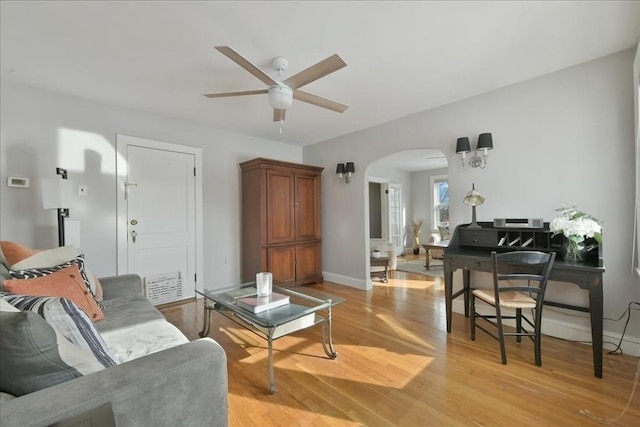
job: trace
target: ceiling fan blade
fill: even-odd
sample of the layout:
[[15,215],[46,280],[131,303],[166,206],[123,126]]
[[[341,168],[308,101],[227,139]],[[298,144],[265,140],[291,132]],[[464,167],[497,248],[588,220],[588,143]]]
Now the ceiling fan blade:
[[275,109],[274,107],[273,112],[273,121],[275,122],[284,121],[286,113],[286,110],[282,109]]
[[247,95],[264,94],[268,93],[268,89],[263,89],[259,90],[241,91],[229,92],[225,92],[208,94],[204,94],[205,97],[212,98],[226,97],[241,96]]
[[293,98],[297,100],[305,102],[321,107],[342,113],[348,108],[348,106],[332,100],[311,93],[297,89],[293,91]]
[[276,81],[266,73],[256,66],[230,47],[226,46],[217,46],[214,48],[239,65],[267,85],[271,86],[274,85],[279,85]]
[[339,55],[335,54],[284,80],[283,83],[293,89],[297,89],[318,79],[336,71],[346,66],[346,64]]

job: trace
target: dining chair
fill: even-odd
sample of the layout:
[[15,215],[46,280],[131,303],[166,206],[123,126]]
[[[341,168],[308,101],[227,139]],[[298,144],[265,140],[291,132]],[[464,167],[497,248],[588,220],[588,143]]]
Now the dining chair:
[[[524,251],[500,253],[493,251],[491,255],[493,280],[493,289],[474,289],[471,293],[469,301],[471,329],[471,340],[475,342],[475,331],[477,327],[500,342],[502,363],[507,364],[504,336],[517,336],[517,342],[521,342],[522,336],[528,336],[534,342],[535,364],[541,367],[541,327],[544,296],[552,267],[556,256],[555,252],[549,253],[533,251]],[[476,311],[476,299],[494,308],[495,314],[481,314]],[[503,319],[510,319],[515,320],[515,332],[504,332]],[[476,323],[476,319],[482,319],[494,327],[490,330]],[[523,314],[523,310],[531,310],[531,319]],[[502,310],[507,310],[506,316]],[[523,319],[528,326],[523,325]]]

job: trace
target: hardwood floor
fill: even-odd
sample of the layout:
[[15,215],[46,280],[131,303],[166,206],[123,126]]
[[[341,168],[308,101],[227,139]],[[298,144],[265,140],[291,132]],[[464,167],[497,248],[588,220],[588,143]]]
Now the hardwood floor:
[[[532,342],[524,339],[521,345],[510,339],[507,345],[508,366],[500,364],[498,342],[480,332],[475,342],[470,341],[468,319],[454,313],[452,334],[446,334],[442,279],[396,272],[388,284],[376,283],[372,291],[365,292],[327,282],[311,287],[346,298],[346,302],[333,310],[333,338],[338,357],[334,360],[327,359],[321,345],[322,329],[320,325],[277,340],[274,345],[276,395],[268,393],[267,346],[264,340],[214,312],[210,336],[222,345],[228,356],[229,390],[229,425],[292,426],[375,426],[480,425],[484,426],[521,425],[541,426],[598,425],[597,417],[608,420],[618,417],[625,407],[632,390],[639,360],[629,356],[604,355],[604,379],[594,378],[590,346],[544,336],[542,346],[543,367],[534,366]],[[202,301],[161,307],[162,313],[191,339],[197,339],[203,320]],[[613,425],[640,426],[640,388],[626,411]]]

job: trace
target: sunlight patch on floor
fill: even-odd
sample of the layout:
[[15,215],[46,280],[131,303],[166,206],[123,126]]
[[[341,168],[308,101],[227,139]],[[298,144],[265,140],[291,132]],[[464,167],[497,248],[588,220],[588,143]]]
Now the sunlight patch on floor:
[[394,279],[390,279],[388,283],[377,282],[373,282],[373,287],[386,288],[397,288],[420,289],[428,289],[434,287],[439,283],[433,281],[421,280]]
[[401,338],[406,341],[417,344],[426,348],[431,349],[435,349],[435,347],[430,344],[420,337],[407,330],[407,328],[395,320],[394,316],[387,314],[378,314],[377,316],[388,328],[394,332],[397,337]]

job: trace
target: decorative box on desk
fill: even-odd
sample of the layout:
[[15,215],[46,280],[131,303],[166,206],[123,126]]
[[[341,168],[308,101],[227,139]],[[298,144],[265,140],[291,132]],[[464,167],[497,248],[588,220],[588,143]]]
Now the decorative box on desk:
[[[549,229],[549,223],[544,223],[543,228],[516,228],[512,226],[503,228],[496,227],[490,222],[479,222],[480,228],[469,228],[469,224],[464,224],[457,227],[449,244],[444,253],[444,267],[445,297],[447,332],[451,332],[452,308],[452,301],[460,295],[464,295],[465,309],[465,317],[469,316],[468,308],[471,271],[492,272],[491,251],[503,252],[521,250],[552,251],[560,253],[564,237],[559,235],[552,237],[552,233]],[[570,262],[557,258],[551,272],[550,280],[573,283],[589,292],[589,307],[581,307],[544,300],[545,304],[590,313],[591,321],[594,368],[595,376],[602,377],[603,284],[604,263],[601,243],[588,252],[584,260],[580,262]],[[458,269],[463,269],[463,288],[453,294],[453,272]]]

